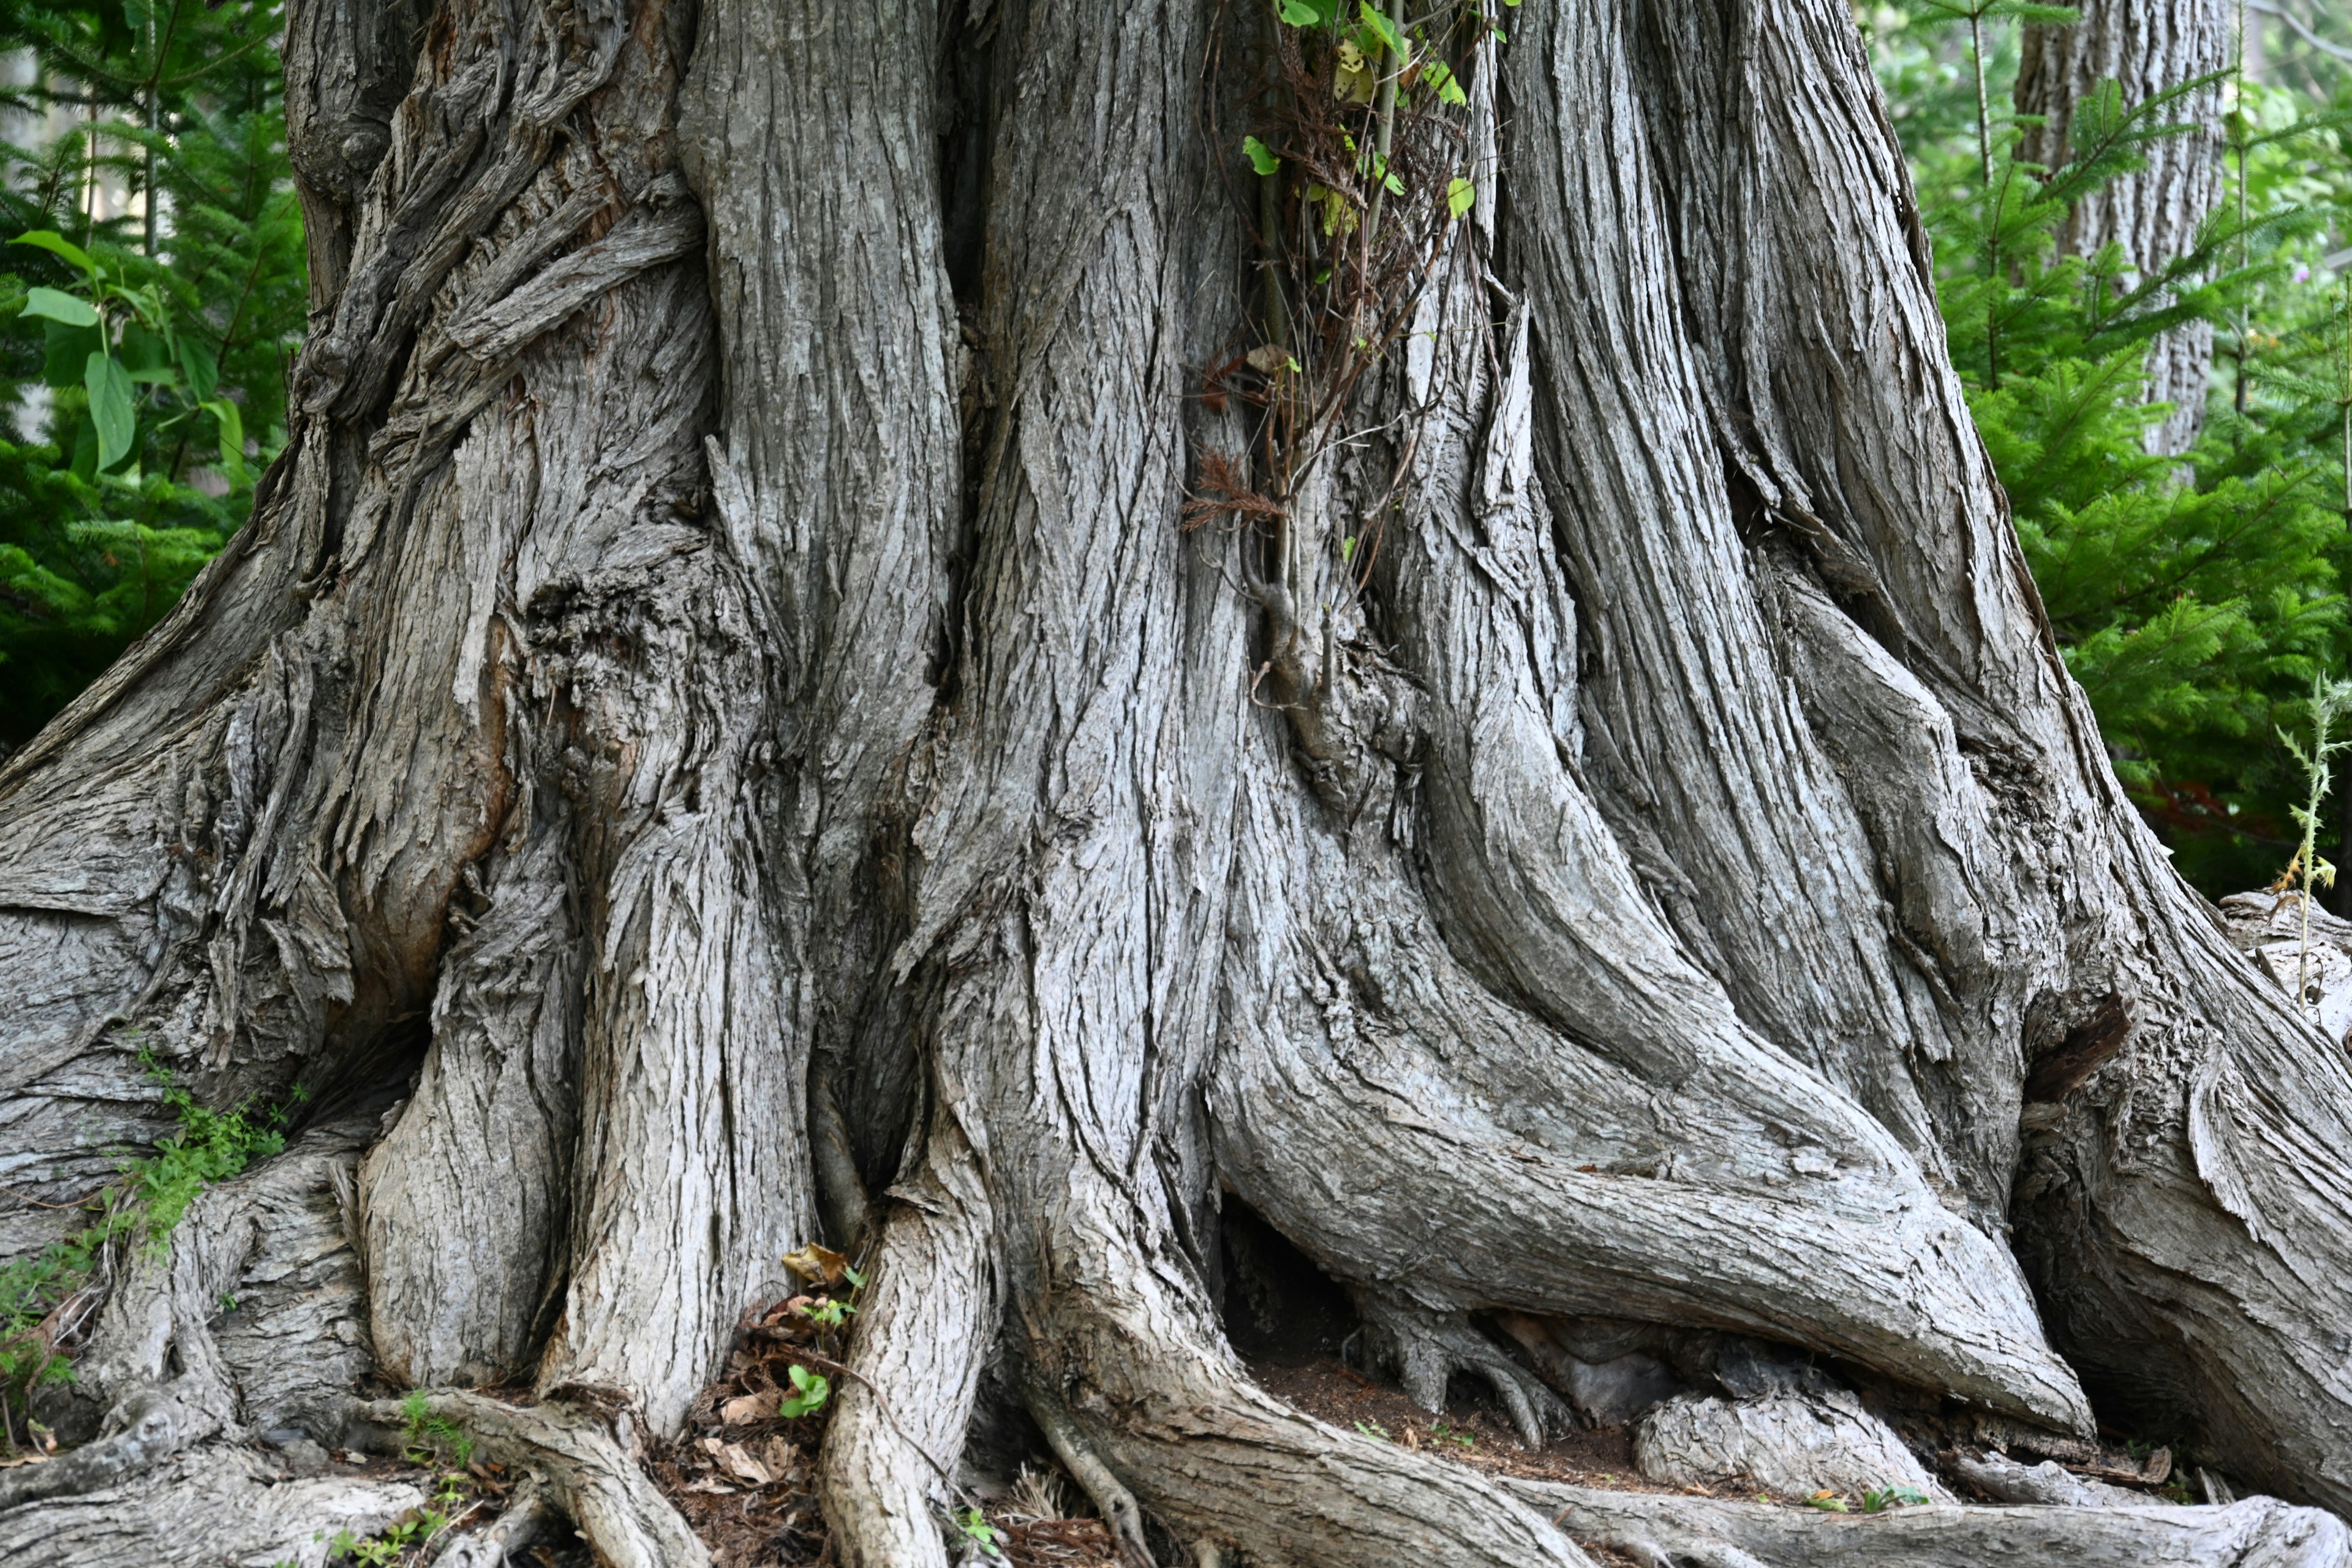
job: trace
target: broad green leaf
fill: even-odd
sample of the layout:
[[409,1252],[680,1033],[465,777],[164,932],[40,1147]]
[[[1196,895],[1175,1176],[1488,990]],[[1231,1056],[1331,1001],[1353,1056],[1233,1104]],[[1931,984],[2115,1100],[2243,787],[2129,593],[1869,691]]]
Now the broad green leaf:
[[33,246],[56,254],[72,265],[94,277],[97,271],[97,264],[88,252],[68,241],[54,230],[35,230],[20,236],[9,243]]
[[1302,0],[1279,0],[1279,16],[1284,24],[1297,27],[1309,27],[1315,26],[1323,19],[1314,6]]
[[1423,79],[1435,88],[1441,102],[1456,106],[1467,106],[1466,95],[1454,73],[1442,61],[1431,60],[1423,70]]
[[1244,138],[1243,148],[1257,174],[1269,177],[1276,173],[1280,165],[1280,159],[1257,137],[1251,135]]
[[152,330],[135,320],[126,322],[115,347],[116,356],[135,374],[142,371],[172,369],[173,358],[167,340],[163,334]]
[[240,410],[236,404],[224,397],[205,401],[201,406],[215,417],[219,429],[219,450],[223,471],[234,482],[241,482],[246,468],[245,438]]
[[29,290],[26,304],[21,314],[26,317],[39,317],[58,321],[70,327],[93,327],[100,319],[97,310],[86,301],[75,296],[45,287],[35,287]]
[[43,379],[51,388],[61,389],[80,385],[88,354],[102,346],[101,330],[97,326],[73,327],[53,321],[44,322],[45,352]]
[[177,344],[180,367],[193,394],[200,400],[212,397],[218,382],[217,365],[214,355],[201,344],[183,337]]
[[91,416],[99,437],[98,468],[110,468],[130,452],[135,433],[134,389],[127,371],[115,359],[100,351],[89,354],[84,375]]
[[1449,182],[1447,195],[1448,209],[1452,217],[1459,219],[1470,210],[1475,201],[1475,186],[1468,178],[1457,177]]
[[1360,0],[1360,13],[1364,26],[1395,59],[1402,60],[1407,57],[1408,50],[1404,40],[1384,11],[1378,8],[1369,0]]

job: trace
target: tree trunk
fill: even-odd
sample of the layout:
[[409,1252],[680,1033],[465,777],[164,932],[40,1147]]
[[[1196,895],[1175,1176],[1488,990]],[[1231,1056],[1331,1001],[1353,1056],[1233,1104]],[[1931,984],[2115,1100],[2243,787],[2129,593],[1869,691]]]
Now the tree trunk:
[[[2085,0],[2078,21],[2063,26],[2026,26],[2013,101],[2019,113],[2041,118],[2023,131],[2020,157],[2053,170],[2069,160],[2068,130],[2078,103],[2102,80],[2116,80],[2126,107],[2230,66],[2231,16],[2222,0]],[[2199,230],[2219,202],[2221,185],[2221,89],[2216,85],[2191,94],[2161,119],[2190,126],[2185,133],[2148,144],[2145,169],[2119,175],[2077,205],[2058,234],[2062,253],[2089,258],[2108,243],[2117,244],[2135,279],[2158,272],[2194,246]],[[2212,323],[2195,321],[2161,334],[2150,345],[2147,365],[2147,401],[2169,404],[2172,411],[2147,433],[2148,450],[2173,456],[2188,451],[2201,430],[2212,347]]]
[[[1462,16],[1429,25],[1467,100],[1397,114],[1393,190],[1327,230],[1303,175],[1328,77],[1276,113],[1265,24],[1201,0],[1133,8],[790,0],[440,0],[373,155],[298,146],[330,294],[297,372],[293,437],[248,526],[163,625],[1,772],[0,1068],[0,1255],[34,1250],[168,1121],[142,1056],[218,1104],[307,1089],[314,1142],[213,1194],[166,1279],[110,1303],[79,1397],[109,1475],[194,1444],[169,1487],[282,1409],[325,1442],[384,1414],[349,1360],[310,1355],[264,1400],[206,1304],[261,1266],[208,1238],[301,1190],[352,1248],[338,1299],[369,1321],[376,1380],[479,1426],[616,1562],[697,1554],[624,1462],[638,1428],[670,1433],[801,1242],[872,1243],[873,1275],[822,1463],[839,1561],[944,1564],[939,1519],[991,1355],[1136,1561],[1159,1529],[1211,1560],[1328,1564],[1583,1563],[1549,1500],[1304,1416],[1254,1384],[1215,1311],[1219,1205],[1241,1198],[1345,1287],[1421,1397],[1463,1369],[1495,1382],[1538,1434],[1558,1401],[1478,1329],[1483,1313],[1728,1331],[1811,1349],[1848,1376],[2063,1433],[2125,1416],[2188,1433],[2231,1472],[2298,1500],[2352,1504],[2338,1292],[2352,1250],[2352,1072],[2235,950],[2137,821],[2057,655],[1948,362],[1909,184],[1844,6],[1555,0],[1509,12],[1507,45]],[[396,11],[312,0],[289,25],[295,83],[352,83],[406,23]],[[1238,144],[1246,130],[1287,160],[1261,203]],[[312,86],[304,138],[367,114]],[[529,1382],[535,1407],[449,1391]],[[2158,1518],[2147,1541],[2238,1539]],[[1327,261],[1356,313],[1320,316]]]

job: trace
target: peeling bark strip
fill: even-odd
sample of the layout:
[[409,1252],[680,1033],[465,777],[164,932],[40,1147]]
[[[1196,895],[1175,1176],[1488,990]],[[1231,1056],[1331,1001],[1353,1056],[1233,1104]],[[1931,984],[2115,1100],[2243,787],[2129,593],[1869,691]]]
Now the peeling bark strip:
[[[309,1089],[321,1121],[278,1162],[205,1197],[163,1261],[121,1272],[87,1348],[79,1454],[0,1489],[0,1542],[53,1539],[69,1563],[141,1552],[194,1489],[257,1495],[256,1435],[341,1441],[365,1375],[413,1385],[530,1474],[505,1540],[568,1515],[617,1561],[691,1564],[701,1550],[635,1472],[626,1432],[671,1430],[793,1247],[822,1234],[871,1266],[819,1483],[840,1563],[943,1564],[960,1455],[990,1359],[1139,1564],[1165,1532],[1202,1562],[1575,1565],[1580,1539],[1689,1562],[2341,1563],[2342,1527],[2305,1509],[1920,1509],[1871,1521],[1509,1485],[1306,1418],[1253,1385],[1217,1319],[1218,1203],[1234,1192],[1346,1287],[1415,1399],[1482,1377],[1537,1438],[1560,1399],[1478,1326],[1496,1312],[1579,1399],[1577,1346],[1727,1331],[1817,1352],[1822,1385],[1773,1400],[1677,1402],[1649,1436],[1698,1468],[1786,1428],[1905,1458],[1836,1377],[1857,1371],[2045,1429],[2144,1420],[2285,1498],[2352,1507],[2339,1282],[2352,1275],[2352,1072],[2241,957],[2139,827],[2056,655],[1945,354],[1904,169],[1843,5],[1563,0],[1525,6],[1445,113],[1476,184],[1394,347],[1357,383],[1333,445],[1286,492],[1281,535],[1181,527],[1197,467],[1247,480],[1255,416],[1200,376],[1281,344],[1235,151],[1267,79],[1263,21],[1219,5],[527,0],[364,7],[312,0],[289,20],[297,142],[320,293],[289,447],[248,527],[169,619],[0,774],[0,1262],[37,1249],[163,1121],[142,1049],[217,1103]],[[376,1514],[389,1496],[297,1482],[220,1540]],[[529,1410],[449,1386],[530,1382]],[[257,1315],[213,1321],[229,1279]]]

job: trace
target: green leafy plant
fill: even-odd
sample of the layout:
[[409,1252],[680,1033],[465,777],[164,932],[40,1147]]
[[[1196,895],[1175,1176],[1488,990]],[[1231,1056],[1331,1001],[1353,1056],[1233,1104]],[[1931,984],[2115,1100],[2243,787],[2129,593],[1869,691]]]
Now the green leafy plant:
[[430,1507],[372,1537],[361,1538],[347,1530],[339,1531],[329,1543],[330,1557],[366,1568],[390,1568],[408,1563],[413,1553],[417,1562],[428,1559],[433,1542],[451,1523],[450,1517]]
[[1866,1514],[1879,1513],[1895,1506],[1922,1506],[1929,1501],[1927,1495],[1915,1488],[1899,1487],[1885,1489],[1866,1489],[1862,1497],[1862,1511]]
[[283,1149],[285,1113],[249,1102],[222,1112],[200,1105],[150,1051],[142,1047],[138,1058],[179,1129],[142,1156],[124,1159],[121,1179],[88,1201],[92,1222],[36,1254],[0,1268],[0,1444],[16,1446],[18,1417],[29,1418],[28,1401],[36,1387],[71,1380],[71,1360],[58,1346],[80,1328],[97,1303],[91,1284],[110,1249],[138,1245],[159,1255],[191,1202],[208,1185],[242,1173],[250,1163]]
[[950,1521],[960,1543],[967,1543],[991,1558],[1003,1558],[1003,1532],[987,1521],[982,1510],[975,1507],[968,1507],[950,1512]]
[[789,1418],[795,1418],[812,1414],[824,1405],[830,1397],[830,1384],[828,1378],[798,1364],[791,1367],[788,1375],[793,1392],[782,1399],[778,1407],[780,1415]]
[[406,1424],[403,1456],[420,1466],[450,1461],[461,1468],[471,1464],[476,1448],[472,1440],[455,1422],[430,1415],[428,1398],[422,1391],[413,1391],[404,1398],[403,1414]]
[[794,1309],[796,1312],[822,1327],[838,1328],[856,1310],[854,1304],[848,1301],[827,1298],[798,1304]]
[[285,153],[282,72],[275,47],[285,26],[278,0],[0,0],[0,47],[29,61],[31,71],[0,94],[17,125],[59,128],[38,142],[0,144],[0,234],[28,237],[0,255],[0,395],[14,416],[0,426],[0,752],[21,743],[163,615],[248,515],[257,476],[284,443],[286,368],[305,325],[309,297],[300,216]]
[[2279,879],[2282,889],[2294,888],[2299,900],[2300,926],[2296,997],[2299,1012],[2308,1007],[2311,892],[2314,887],[2332,887],[2336,868],[2317,854],[2316,838],[2320,825],[2319,809],[2329,791],[2336,756],[2352,750],[2352,741],[2336,734],[2336,721],[2352,708],[2352,681],[2314,679],[2307,709],[2313,739],[2308,749],[2284,728],[2278,733],[2283,743],[2303,771],[2305,794],[2302,804],[2290,809],[2303,835],[2294,857]]
[[1475,1437],[1471,1434],[1440,1421],[1431,1424],[1428,1434],[1431,1441],[1467,1448],[1475,1447]]

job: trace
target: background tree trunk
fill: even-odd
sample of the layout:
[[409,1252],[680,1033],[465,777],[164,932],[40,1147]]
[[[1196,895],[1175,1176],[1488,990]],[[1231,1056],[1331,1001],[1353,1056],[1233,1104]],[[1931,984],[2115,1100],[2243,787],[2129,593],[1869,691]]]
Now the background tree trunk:
[[[2231,65],[2232,16],[2223,0],[2084,0],[2079,21],[2063,26],[2026,26],[2013,101],[2019,113],[2042,118],[2023,132],[2020,157],[2053,169],[2068,161],[2067,131],[2077,104],[2100,80],[2116,79],[2127,107]],[[2058,235],[2062,252],[2088,258],[2110,242],[2119,245],[2135,276],[2155,273],[2189,250],[2220,198],[2222,176],[2221,93],[2218,85],[2189,95],[2166,121],[2187,121],[2192,130],[2149,145],[2147,168],[2109,181],[2076,205]],[[2156,337],[2149,350],[2147,401],[2172,404],[2172,413],[2147,435],[2151,453],[2185,453],[2201,432],[2212,348],[2212,324],[2198,321]]]
[[[840,1561],[945,1563],[937,1526],[988,1360],[1135,1557],[1152,1525],[1202,1553],[1301,1564],[1581,1563],[1549,1500],[1301,1415],[1254,1384],[1217,1316],[1219,1206],[1237,1195],[1352,1292],[1378,1349],[1426,1400],[1457,1370],[1489,1380],[1536,1436],[1560,1401],[1479,1330],[1751,1335],[1984,1417],[2079,1434],[2100,1410],[2171,1425],[2290,1499],[2352,1503],[2341,1359],[2352,1072],[2227,942],[2124,800],[2054,647],[1948,363],[1908,181],[1844,7],[1558,1],[1514,11],[1507,48],[1439,26],[1468,101],[1392,148],[1414,183],[1319,240],[1295,168],[1262,205],[1233,196],[1266,75],[1262,28],[1208,5],[1062,6],[442,0],[375,160],[298,149],[336,265],[297,380],[297,429],[253,521],[162,627],[0,773],[0,956],[41,980],[0,993],[5,1254],[39,1247],[131,1146],[167,1131],[142,1053],[218,1102],[310,1089],[307,1155],[226,1185],[163,1275],[108,1303],[79,1412],[110,1472],[255,1428],[263,1385],[206,1306],[259,1266],[207,1238],[295,1189],[338,1223],[340,1311],[365,1311],[384,1385],[534,1384],[527,1409],[443,1390],[618,1562],[695,1557],[626,1464],[635,1432],[670,1433],[799,1242],[871,1240],[874,1276],[822,1464]],[[383,78],[341,68],[409,23],[320,8],[289,27],[322,128],[367,120]],[[1262,304],[1269,256],[1301,311],[1320,244],[1361,244],[1392,339],[1312,338]],[[382,1414],[342,1353],[296,1356],[266,1387],[324,1441]],[[1203,385],[1268,347],[1245,390],[1361,376],[1280,463],[1246,397]],[[2284,1509],[2210,1531],[2163,1518],[2066,1536],[2240,1542],[2310,1519]]]

